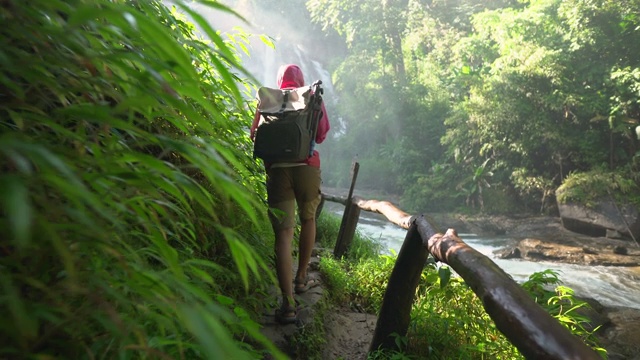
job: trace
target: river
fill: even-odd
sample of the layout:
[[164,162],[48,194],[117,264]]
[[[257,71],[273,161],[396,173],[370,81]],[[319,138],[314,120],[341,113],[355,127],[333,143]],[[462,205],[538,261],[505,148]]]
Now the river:
[[[573,289],[576,296],[596,299],[603,305],[607,307],[619,306],[640,309],[640,268],[635,267],[590,266],[550,262],[534,262],[517,259],[500,259],[495,257],[494,251],[514,243],[516,239],[505,237],[480,237],[474,234],[467,234],[461,233],[460,238],[471,247],[488,257],[518,282],[526,280],[532,273],[549,269],[557,271],[562,284]],[[407,231],[391,223],[381,214],[362,211],[357,229],[362,234],[372,238],[380,240],[384,247],[383,254],[399,253]],[[344,209],[342,205],[328,201],[324,206],[324,210],[341,217]]]

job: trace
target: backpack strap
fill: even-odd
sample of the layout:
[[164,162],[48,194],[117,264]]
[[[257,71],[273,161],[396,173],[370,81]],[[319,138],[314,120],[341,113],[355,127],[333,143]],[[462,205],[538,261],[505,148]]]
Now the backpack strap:
[[290,90],[283,90],[283,100],[279,113],[282,114],[286,108],[290,92]]

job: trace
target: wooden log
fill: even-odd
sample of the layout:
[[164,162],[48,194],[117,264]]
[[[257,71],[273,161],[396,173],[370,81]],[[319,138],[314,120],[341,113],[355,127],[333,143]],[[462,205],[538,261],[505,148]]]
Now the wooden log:
[[342,237],[342,241],[336,244],[334,251],[334,256],[338,257],[342,257],[348,250],[353,240],[359,219],[360,214],[361,210],[357,205],[351,204],[352,205],[345,208],[345,212],[346,216],[343,218]]
[[[352,200],[353,192],[359,169],[359,163],[354,161],[351,171],[352,178],[346,203],[336,242],[334,249],[334,257],[341,258],[345,254],[349,247],[353,238],[353,232],[350,237],[345,227],[349,221],[349,216],[354,216],[355,212],[350,208],[354,206]],[[359,216],[359,209],[356,214]],[[354,226],[354,233],[355,231],[355,224]],[[356,220],[356,226],[357,224],[357,218]]]
[[370,345],[369,352],[381,349],[389,349],[398,350],[393,334],[406,335],[409,325],[411,308],[422,270],[426,261],[428,254],[415,224],[409,228],[388,282],[383,299],[372,341]]
[[599,355],[581,340],[564,327],[533,300],[529,294],[490,259],[464,243],[453,229],[449,229],[444,235],[440,234],[432,235],[427,231],[430,227],[426,218],[420,217],[415,220],[423,240],[428,239],[426,245],[429,251],[438,260],[450,265],[465,281],[482,301],[485,309],[495,323],[497,327],[527,359],[576,360],[601,359]]
[[343,196],[333,195],[325,193],[323,193],[321,194],[324,200],[339,203],[345,206],[347,203],[347,197]]
[[[497,327],[527,359],[569,360],[574,359],[601,359],[599,355],[552,317],[534,301],[524,289],[490,259],[464,243],[453,229],[449,229],[445,235],[440,234],[433,220],[425,216],[414,218],[387,201],[365,200],[354,196],[353,203],[360,209],[382,214],[393,223],[411,231],[413,220],[416,224],[416,230],[420,235],[421,246],[433,255],[436,259],[449,265],[463,278],[481,300],[486,311],[495,322]],[[415,250],[415,235],[408,233],[395,265],[384,297],[380,315],[369,351],[380,348],[392,348],[396,345],[389,336],[394,332],[406,336],[407,320],[408,293],[412,302],[418,284],[413,282],[415,265],[421,262],[420,272],[426,259],[422,260],[421,251]],[[323,194],[327,200],[347,204],[346,198]]]
[[352,179],[348,195],[348,196],[349,201],[352,197],[355,186],[355,185],[359,171],[359,166],[360,166],[358,162],[354,160],[353,164],[352,162],[351,175]]
[[[362,210],[371,212],[375,212],[383,215],[392,223],[406,229],[410,228],[411,215],[401,210],[391,203],[387,201],[371,200],[366,200],[358,196],[353,196],[351,203],[356,205]],[[344,196],[332,195],[333,194],[322,193],[323,200],[339,203],[346,206],[348,202],[348,198]]]
[[369,200],[365,200],[359,197],[354,197],[354,203],[362,210],[379,213],[383,215],[391,222],[405,229],[409,229],[411,222],[411,215],[399,209],[391,203],[387,201]]

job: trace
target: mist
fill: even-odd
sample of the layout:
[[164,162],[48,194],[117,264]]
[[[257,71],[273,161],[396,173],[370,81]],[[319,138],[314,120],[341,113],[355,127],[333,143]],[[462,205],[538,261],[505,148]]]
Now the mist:
[[[200,13],[215,29],[227,34],[236,34],[240,32],[249,34],[248,55],[242,53],[242,64],[258,81],[258,86],[276,87],[276,77],[278,68],[282,65],[291,63],[299,65],[305,74],[305,80],[308,85],[317,80],[322,80],[327,96],[333,91],[332,79],[325,62],[328,59],[316,50],[326,46],[317,46],[311,43],[305,37],[304,31],[291,24],[288,16],[275,10],[266,8],[260,5],[253,5],[247,0],[231,1],[221,1],[239,14],[245,21],[233,15],[224,13],[201,4],[193,3],[192,8]],[[273,43],[273,48],[262,41],[261,36],[269,38]],[[297,10],[306,12],[306,8],[302,8]]]
[[[232,37],[238,34],[247,34],[248,44],[245,45],[249,54],[241,53],[241,64],[256,80],[256,89],[261,86],[277,87],[277,71],[280,66],[286,64],[297,64],[303,70],[306,86],[318,80],[323,82],[324,99],[331,125],[331,129],[325,142],[316,146],[321,155],[323,173],[328,175],[340,173],[345,174],[343,182],[348,183],[349,166],[356,154],[342,154],[330,150],[332,143],[339,141],[346,131],[346,127],[337,110],[338,100],[328,62],[338,54],[346,52],[344,41],[338,38],[332,39],[320,30],[319,26],[313,24],[304,5],[287,4],[287,12],[268,8],[262,2],[242,0],[221,2],[237,13],[242,18],[216,10],[196,2],[189,5],[203,16],[213,28]],[[273,48],[266,44],[260,37],[266,37],[271,40]],[[251,120],[247,118],[247,128]],[[335,181],[330,185],[335,186]],[[311,38],[310,33],[315,35]]]

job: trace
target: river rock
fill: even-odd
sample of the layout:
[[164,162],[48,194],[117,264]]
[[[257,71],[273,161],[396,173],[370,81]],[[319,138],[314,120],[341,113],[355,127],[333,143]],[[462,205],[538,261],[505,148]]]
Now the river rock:
[[595,334],[600,340],[602,346],[608,350],[608,360],[640,360],[640,310],[628,308],[612,308],[604,310],[604,315],[609,319],[605,323]]
[[530,261],[554,261],[568,263],[587,265],[616,266],[640,266],[640,248],[624,248],[626,252],[620,251],[620,246],[610,242],[568,243],[562,244],[531,238],[526,238],[518,242],[514,247],[510,247],[496,251],[496,255],[500,258],[506,259],[521,258]]
[[630,239],[633,238],[637,239],[640,238],[640,213],[637,206],[629,204],[617,204],[610,200],[603,199],[599,201],[592,207],[572,202],[568,202],[563,204],[557,204],[564,228],[582,234],[599,237]]

